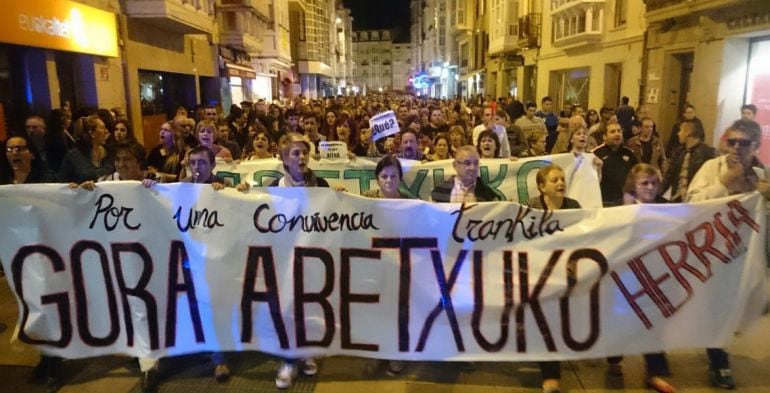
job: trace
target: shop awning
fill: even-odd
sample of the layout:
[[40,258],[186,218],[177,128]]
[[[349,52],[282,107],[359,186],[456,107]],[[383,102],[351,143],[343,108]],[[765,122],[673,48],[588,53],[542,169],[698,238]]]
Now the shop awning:
[[228,77],[234,77],[232,76],[250,79],[256,79],[256,72],[253,68],[243,65],[226,62],[225,64],[227,71]]

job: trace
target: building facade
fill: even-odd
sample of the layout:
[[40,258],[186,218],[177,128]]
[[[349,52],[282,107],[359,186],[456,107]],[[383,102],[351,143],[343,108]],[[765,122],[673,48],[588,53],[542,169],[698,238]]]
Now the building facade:
[[590,1],[553,0],[545,2],[542,17],[541,45],[537,59],[537,97],[527,97],[535,99],[548,95],[553,99],[555,111],[565,109],[576,103],[586,108],[617,107],[622,96],[628,96],[632,103],[639,103],[639,92],[642,68],[645,22],[643,18],[633,17],[644,14],[644,4],[638,1],[622,0]]
[[261,41],[261,51],[251,58],[252,65],[256,72],[256,77],[253,88],[253,98],[258,99],[282,99],[291,98],[293,91],[292,87],[297,79],[292,69],[291,45],[289,21],[289,9],[288,0],[267,0],[269,20],[258,33]]
[[353,93],[352,86],[353,88],[353,31],[352,26],[353,18],[350,10],[342,7],[341,2],[336,11],[335,30],[336,28],[336,48],[335,53],[336,59],[335,63],[336,69],[336,77],[338,85],[337,90],[337,95],[349,95]]
[[659,125],[658,129],[667,139],[686,102],[696,107],[696,116],[702,120],[706,128],[708,143],[718,141],[727,126],[739,117],[741,104],[754,103],[759,109],[756,119],[762,127],[763,139],[760,145],[760,158],[765,165],[770,164],[770,100],[768,96],[770,79],[770,2],[727,0],[714,1],[694,0],[690,1],[658,0],[646,0],[645,18],[649,24],[643,80],[643,102]]
[[[118,39],[120,32],[117,22],[120,12],[119,1],[86,1],[78,2],[61,0],[56,2],[10,2],[5,4],[0,20],[4,26],[0,34],[0,140],[4,140],[8,132],[22,130],[25,117],[33,113],[47,114],[50,110],[67,105],[74,110],[83,107],[125,107],[124,71]],[[82,17],[76,20],[70,16],[76,12]],[[46,30],[40,26],[52,26]]]
[[299,91],[294,92],[308,98],[316,98],[335,95],[336,91],[335,72],[333,67],[335,39],[334,23],[336,19],[335,2],[331,0],[290,0],[289,4],[291,48],[291,53],[295,63],[295,72],[299,78]]
[[410,77],[415,73],[415,65],[412,58],[413,50],[411,43],[392,43],[392,79],[391,86],[392,90],[405,92],[410,90],[409,81]]
[[393,90],[393,48],[390,30],[363,30],[354,32],[352,45],[353,49],[353,59],[355,66],[353,74],[356,86],[356,91],[361,94],[369,94]]

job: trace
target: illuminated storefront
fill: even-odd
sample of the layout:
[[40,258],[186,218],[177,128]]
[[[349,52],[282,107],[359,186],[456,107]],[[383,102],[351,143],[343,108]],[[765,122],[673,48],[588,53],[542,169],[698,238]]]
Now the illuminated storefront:
[[68,0],[5,1],[0,18],[0,99],[5,117],[2,121],[14,129],[18,128],[26,115],[33,112],[45,113],[68,103],[73,109],[87,106],[102,107],[124,106],[122,69],[119,57],[116,17],[113,13]]

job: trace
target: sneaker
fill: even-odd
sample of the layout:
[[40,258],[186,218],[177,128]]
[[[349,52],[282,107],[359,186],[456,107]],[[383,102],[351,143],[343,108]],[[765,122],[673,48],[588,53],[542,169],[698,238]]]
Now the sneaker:
[[152,368],[142,374],[141,385],[141,393],[156,393],[158,389],[159,380],[158,373],[156,368]]
[[302,363],[301,370],[304,375],[309,376],[313,376],[317,374],[318,370],[318,366],[315,360],[315,359],[310,358],[302,361]]
[[215,366],[214,372],[214,376],[216,381],[220,383],[224,382],[228,380],[230,376],[230,371],[229,367],[225,364],[220,364]]
[[405,361],[393,360],[389,360],[387,369],[386,373],[390,376],[395,376],[399,374],[404,370],[406,366],[406,362]]
[[726,389],[732,390],[736,389],[736,385],[731,375],[731,370],[728,368],[722,368],[724,369],[711,370],[711,381],[714,386]]
[[297,369],[294,364],[290,363],[283,362],[279,368],[277,374],[275,382],[278,389],[286,389],[290,387],[293,381],[297,375]]

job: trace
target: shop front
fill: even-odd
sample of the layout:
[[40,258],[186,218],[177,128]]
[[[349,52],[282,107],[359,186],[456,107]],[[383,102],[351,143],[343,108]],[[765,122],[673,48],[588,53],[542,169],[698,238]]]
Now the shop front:
[[84,107],[111,107],[124,105],[122,70],[119,58],[116,17],[113,13],[68,0],[40,0],[31,2],[6,2],[0,15],[0,125],[0,139],[4,139],[3,130],[9,129],[14,130],[21,129],[25,117],[32,113],[46,116],[50,110],[67,105],[74,111]]

